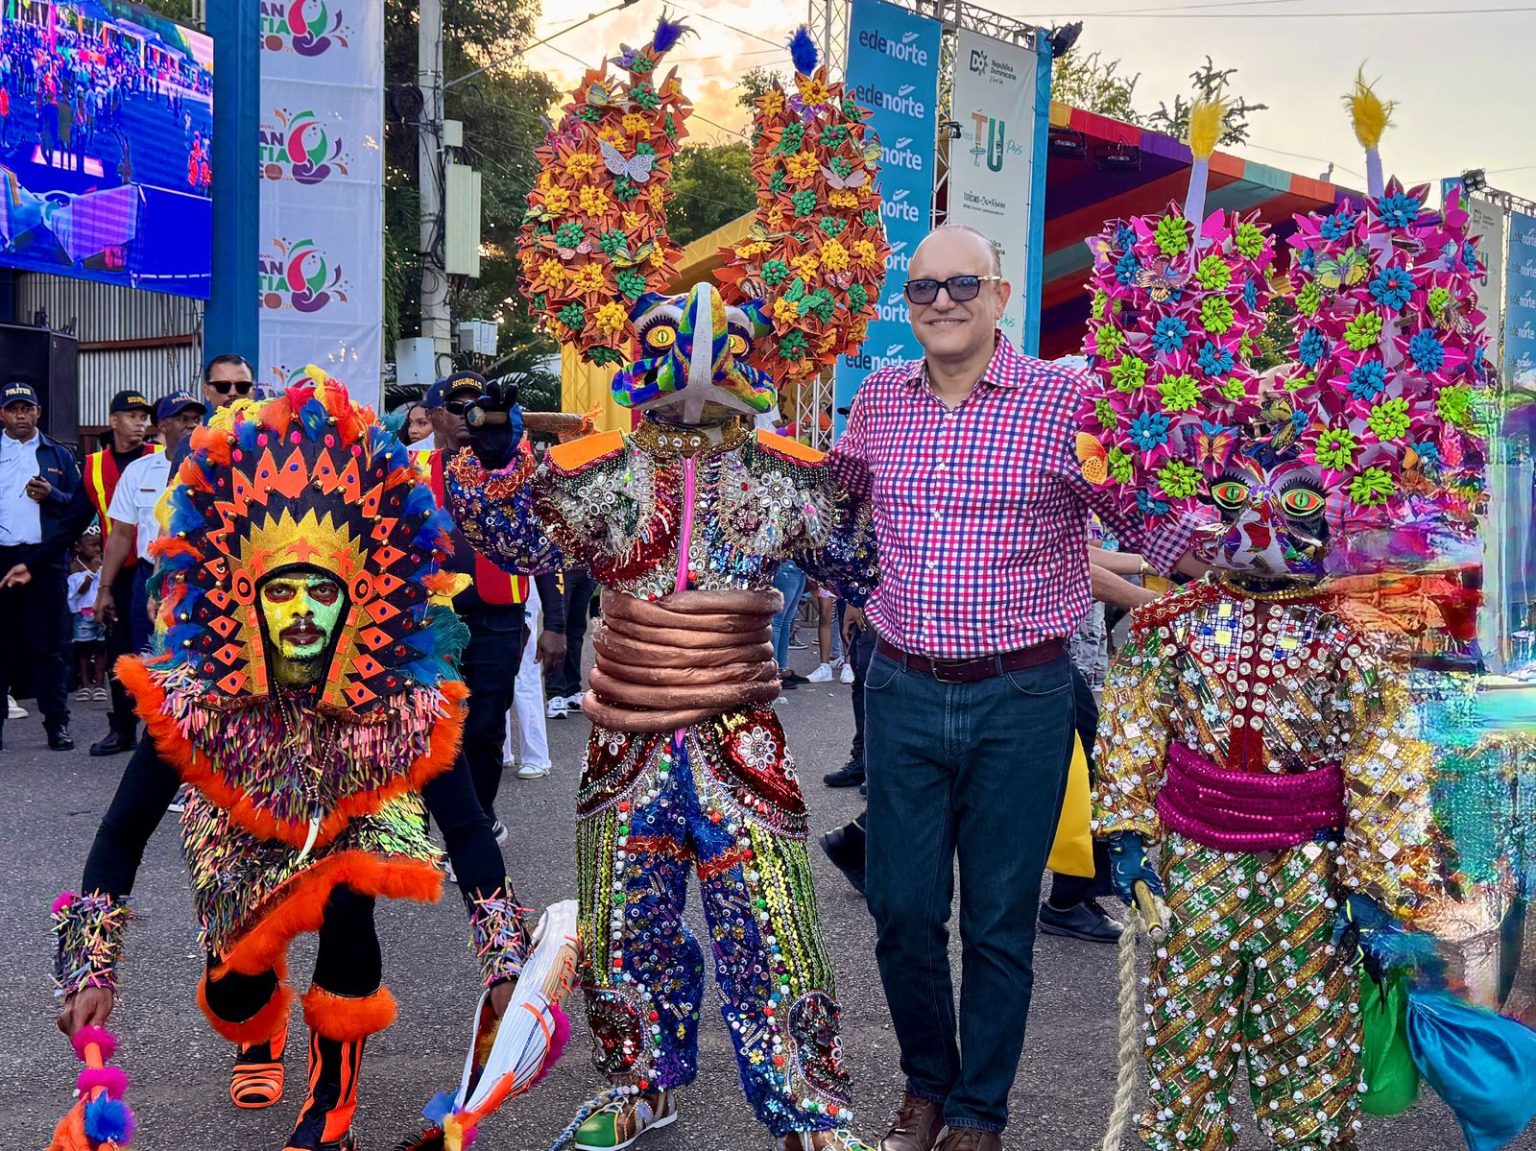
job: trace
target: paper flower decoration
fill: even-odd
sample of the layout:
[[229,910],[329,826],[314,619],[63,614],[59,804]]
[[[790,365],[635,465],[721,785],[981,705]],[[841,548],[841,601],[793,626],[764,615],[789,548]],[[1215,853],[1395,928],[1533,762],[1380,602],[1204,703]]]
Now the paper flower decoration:
[[626,358],[633,335],[628,307],[648,291],[662,291],[674,276],[679,249],[667,239],[666,216],[671,168],[691,110],[674,72],[658,78],[660,60],[688,30],[663,17],[649,45],[624,51],[612,61],[623,75],[615,75],[608,66],[588,71],[565,107],[561,121],[535,153],[541,171],[532,190],[518,242],[523,291],[558,341],[573,345],[593,363],[617,363]]
[[876,181],[880,144],[864,125],[869,114],[840,83],[829,82],[808,33],[802,28],[790,43],[796,74],[793,94],[776,85],[757,101],[753,139],[753,166],[758,188],[757,209],[748,238],[729,250],[717,278],[727,303],[762,300],[774,329],[753,348],[751,364],[780,380],[807,381],[863,342],[867,324],[876,315],[887,253]]
[[1164,215],[1112,222],[1089,245],[1095,260],[1089,285],[1095,299],[1085,345],[1093,378],[1080,414],[1079,458],[1089,479],[1113,487],[1126,515],[1156,520],[1189,512],[1200,506],[1205,479],[1219,473],[1239,444],[1239,429],[1258,412],[1258,379],[1248,364],[1270,294],[1267,276],[1275,255],[1272,239],[1257,217],[1217,212],[1195,224],[1176,203]]

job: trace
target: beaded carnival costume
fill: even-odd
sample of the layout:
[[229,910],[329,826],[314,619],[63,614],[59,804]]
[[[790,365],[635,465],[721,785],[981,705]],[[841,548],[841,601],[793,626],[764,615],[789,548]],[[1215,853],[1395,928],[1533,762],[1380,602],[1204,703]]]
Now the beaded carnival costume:
[[849,1082],[841,1062],[832,968],[819,931],[806,847],[807,813],[783,730],[771,706],[779,692],[770,626],[783,601],[771,584],[778,564],[793,559],[816,579],[861,603],[876,579],[869,509],[836,489],[811,450],[790,439],[752,430],[748,417],[773,408],[776,379],[807,379],[860,340],[877,295],[886,253],[864,111],[824,74],[803,31],[792,46],[798,73],[792,93],[775,86],[759,100],[754,132],[759,211],[751,235],[726,254],[719,287],[702,282],[680,295],[660,295],[670,276],[665,221],[670,163],[687,111],[674,74],[658,80],[658,61],[683,30],[663,20],[652,43],[615,60],[626,78],[590,72],[546,142],[521,241],[526,291],[558,336],[598,363],[626,362],[612,382],[619,403],[645,414],[634,433],[605,432],[552,448],[539,468],[515,462],[508,423],[485,424],[447,470],[451,508],[465,536],[511,571],[588,565],[605,592],[586,713],[594,723],[578,797],[581,965],[597,1066],[617,1087],[585,1109],[568,1133],[579,1148],[611,1148],[676,1117],[671,1092],[696,1078],[697,1026],[705,995],[705,957],[682,918],[690,869],[698,876],[723,1005],[748,1103],[782,1148],[851,1147]]
[[[1233,1080],[1245,1069],[1260,1129],[1270,1147],[1355,1148],[1362,1102],[1386,1084],[1364,1082],[1364,1065],[1380,1066],[1362,1031],[1364,1008],[1418,916],[1445,896],[1433,798],[1433,750],[1423,736],[1399,636],[1368,621],[1345,578],[1424,569],[1471,537],[1482,450],[1471,417],[1484,341],[1472,283],[1480,265],[1454,197],[1439,216],[1423,209],[1424,190],[1382,185],[1374,147],[1387,112],[1362,83],[1352,102],[1374,178],[1369,199],[1299,223],[1292,264],[1298,336],[1286,368],[1262,377],[1248,366],[1262,328],[1271,241],[1257,220],[1202,212],[1206,160],[1219,136],[1220,107],[1192,115],[1196,168],[1186,209],[1111,225],[1094,241],[1093,320],[1087,342],[1096,384],[1084,409],[1078,452],[1088,478],[1109,485],[1147,520],[1215,509],[1200,553],[1214,572],[1138,611],[1106,685],[1094,801],[1095,833],[1110,840],[1117,890],[1128,900],[1138,882],[1167,895],[1169,927],[1152,963],[1144,1027],[1150,1098],[1136,1125],[1148,1147],[1212,1150],[1234,1145]],[[1423,1042],[1412,1056],[1457,1113],[1474,1148],[1494,1148],[1520,1131],[1481,1132]],[[1527,1076],[1536,1048],[1505,1070]],[[1144,843],[1162,844],[1157,869],[1145,861]],[[1508,1023],[1488,1015],[1466,1031]],[[1362,989],[1355,956],[1372,972]]]
[[87,988],[115,992],[132,884],[144,845],[180,788],[182,842],[208,966],[197,997],[215,1031],[239,1045],[230,1094],[238,1108],[270,1107],[280,1097],[290,1005],[286,951],[297,933],[319,932],[314,986],[302,997],[309,1040],[309,1092],[289,1148],[348,1149],[364,1039],[395,1019],[372,917],[376,897],[435,901],[442,883],[441,855],[427,836],[422,796],[440,825],[469,910],[474,948],[487,987],[518,977],[527,946],[521,914],[457,749],[465,692],[454,671],[464,629],[446,605],[453,581],[437,567],[452,528],[398,442],[336,382],[311,368],[310,379],[265,404],[238,403],[192,434],[192,449],[161,505],[162,536],[152,545],[158,613],[152,655],[125,658],[117,668],[148,728],[97,834],[79,895],[63,895],[54,907],[58,984],[67,1008]]

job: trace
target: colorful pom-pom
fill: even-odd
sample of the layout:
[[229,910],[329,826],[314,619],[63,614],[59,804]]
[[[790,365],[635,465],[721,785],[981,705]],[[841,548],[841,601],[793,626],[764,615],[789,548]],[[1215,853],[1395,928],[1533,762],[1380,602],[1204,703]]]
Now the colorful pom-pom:
[[135,1127],[135,1121],[131,1110],[120,1100],[103,1096],[87,1103],[84,1110],[84,1128],[89,1139],[95,1144],[115,1143],[121,1145],[130,1143]]
[[79,1074],[76,1084],[77,1090],[83,1095],[89,1094],[99,1089],[103,1090],[109,1098],[119,1099],[124,1096],[127,1086],[127,1075],[118,1067],[104,1067],[94,1068],[88,1067]]
[[87,1048],[92,1045],[98,1047],[102,1062],[111,1059],[116,1049],[117,1041],[115,1036],[104,1028],[93,1026],[87,1026],[79,1029],[71,1038],[71,1043],[78,1058],[85,1062],[87,1055]]

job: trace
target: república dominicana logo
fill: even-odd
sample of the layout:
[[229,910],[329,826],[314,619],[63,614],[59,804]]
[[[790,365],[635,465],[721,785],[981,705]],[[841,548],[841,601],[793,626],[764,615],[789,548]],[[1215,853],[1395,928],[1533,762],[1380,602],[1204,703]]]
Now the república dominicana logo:
[[339,4],[333,10],[326,0],[261,0],[261,24],[264,48],[269,51],[291,51],[306,57],[320,56],[332,48],[345,48],[349,46],[344,11]]
[[303,185],[321,184],[331,175],[347,175],[349,158],[344,151],[342,138],[339,133],[334,138],[313,111],[306,110],[295,113],[280,108],[274,109],[270,121],[262,123],[260,131],[261,178],[268,180],[291,179]]
[[324,252],[313,239],[293,240],[274,239],[270,251],[260,256],[261,305],[268,310],[291,310],[306,314],[318,313],[333,303],[346,303],[347,295],[340,264],[332,267]]

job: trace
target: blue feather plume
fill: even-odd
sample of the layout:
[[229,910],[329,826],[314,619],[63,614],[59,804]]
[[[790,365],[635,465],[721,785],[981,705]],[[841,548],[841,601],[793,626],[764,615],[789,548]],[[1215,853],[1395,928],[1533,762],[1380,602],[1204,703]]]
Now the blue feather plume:
[[817,66],[819,54],[815,43],[807,28],[803,25],[796,30],[789,44],[792,60],[797,73],[808,76],[814,73]]
[[130,1141],[134,1130],[134,1120],[130,1109],[121,1101],[102,1095],[86,1104],[84,1111],[84,1126],[87,1137],[95,1144],[114,1142],[125,1145]]
[[680,21],[671,19],[665,12],[658,22],[652,41],[652,49],[658,55],[668,51],[690,30]]

